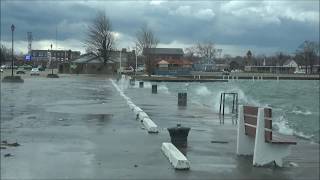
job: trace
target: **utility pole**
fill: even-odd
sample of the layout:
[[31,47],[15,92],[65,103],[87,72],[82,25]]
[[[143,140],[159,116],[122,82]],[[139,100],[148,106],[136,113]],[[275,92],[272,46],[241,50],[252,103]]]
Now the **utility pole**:
[[13,76],[13,72],[14,60],[13,61],[14,57],[13,53],[14,51],[13,39],[14,35],[13,37],[14,33],[15,27],[12,23],[11,27],[12,35],[12,59],[11,68],[12,72],[11,76]]
[[52,44],[50,45],[51,47],[50,56],[50,60],[52,68],[52,73],[50,74],[53,74],[53,68],[52,55]]
[[122,51],[120,47],[120,60],[119,64],[120,62],[119,69],[120,69],[120,73],[122,73],[121,62],[121,51]]
[[135,56],[135,76],[137,72],[137,47],[136,45]]

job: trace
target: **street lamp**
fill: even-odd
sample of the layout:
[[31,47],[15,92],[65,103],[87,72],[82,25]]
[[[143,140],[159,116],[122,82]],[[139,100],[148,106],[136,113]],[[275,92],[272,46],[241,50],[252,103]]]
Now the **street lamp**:
[[136,45],[135,56],[135,77],[137,73],[137,47]]
[[13,47],[14,49],[13,40],[13,33],[15,29],[15,27],[12,23],[11,27],[12,35],[12,59],[11,68],[12,72],[11,76],[13,76],[13,67],[14,63],[13,56],[13,50],[14,52]]
[[50,56],[50,63],[52,67],[52,73],[50,74],[53,74],[53,68],[52,55],[52,44],[49,46],[51,47]]

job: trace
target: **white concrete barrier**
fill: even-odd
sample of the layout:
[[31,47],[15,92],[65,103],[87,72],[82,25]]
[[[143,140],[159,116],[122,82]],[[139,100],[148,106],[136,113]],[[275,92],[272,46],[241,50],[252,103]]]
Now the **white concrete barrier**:
[[133,104],[131,105],[129,105],[131,111],[135,111],[134,110],[137,106]]
[[158,126],[149,118],[144,118],[142,122],[145,127],[149,133],[158,133]]
[[137,116],[140,112],[143,112],[143,110],[137,106],[134,108],[134,112]]
[[172,165],[175,169],[183,170],[187,170],[190,169],[190,164],[186,157],[171,143],[163,142],[162,145],[161,149],[162,151],[169,160]]
[[145,127],[149,133],[158,133],[158,128],[157,126],[149,117],[142,109],[134,104],[129,97],[126,96],[123,92],[117,85],[113,80],[110,80],[115,88],[116,88],[120,95],[127,101],[127,105],[129,106],[130,110],[134,111],[134,112],[137,117],[136,119],[141,121],[142,123]]
[[140,112],[137,114],[137,118],[142,121],[144,118],[149,118],[150,119],[148,115],[144,112],[142,112],[144,111]]

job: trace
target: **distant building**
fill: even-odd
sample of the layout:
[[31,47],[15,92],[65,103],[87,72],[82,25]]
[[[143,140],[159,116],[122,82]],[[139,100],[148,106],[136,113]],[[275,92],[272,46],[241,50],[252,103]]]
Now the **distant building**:
[[180,48],[144,48],[142,53],[145,58],[145,66],[148,70],[149,67],[151,69],[149,69],[152,74],[155,74],[155,69],[157,65],[156,63],[157,63],[159,59],[163,60],[167,60],[171,59],[178,60],[182,59],[184,54],[182,49]]
[[59,68],[59,72],[62,73],[66,73],[85,74],[111,74],[116,72],[116,64],[114,61],[110,60],[104,66],[104,62],[102,58],[94,55],[95,54],[89,53],[88,54],[84,54],[68,63],[66,63],[60,64]]
[[277,73],[286,74],[290,74],[294,73],[296,69],[295,67],[279,66],[245,66],[245,67],[244,71],[246,72],[263,73]]
[[135,57],[136,55],[135,50],[129,51],[126,50],[126,48],[122,48],[121,53],[120,53],[120,50],[112,51],[110,53],[110,60],[114,62],[118,69],[120,66],[120,54],[121,54],[121,67],[123,67],[123,68],[131,66],[135,68]]
[[296,71],[299,70],[299,66],[294,60],[290,59],[288,59],[288,60],[284,62],[283,67],[294,67]]
[[183,59],[157,59],[155,65],[156,63],[156,67],[154,71],[154,74],[159,75],[189,75],[192,69],[192,67],[193,63],[191,61]]
[[[123,69],[130,66],[135,67],[130,64],[135,63],[135,51],[128,52],[124,47],[121,51],[119,50],[109,52],[110,54],[109,60],[107,61],[106,65],[104,65],[104,61],[102,57],[99,57],[91,53],[89,53],[82,55],[77,58],[73,59],[70,63],[64,63],[63,65],[59,66],[59,72],[69,73],[73,73],[82,74],[80,73],[89,74],[96,74],[115,73],[120,67],[120,62],[121,62],[121,66]],[[121,60],[120,59],[121,56]]]
[[143,51],[143,55],[151,58],[151,60],[162,59],[180,59],[182,58],[184,54],[182,49],[180,48],[144,48]]
[[80,56],[81,52],[80,51],[62,50],[32,50],[31,53],[31,59],[34,61],[49,61],[51,55],[51,60],[54,61],[58,61],[62,62],[69,61],[76,58]]

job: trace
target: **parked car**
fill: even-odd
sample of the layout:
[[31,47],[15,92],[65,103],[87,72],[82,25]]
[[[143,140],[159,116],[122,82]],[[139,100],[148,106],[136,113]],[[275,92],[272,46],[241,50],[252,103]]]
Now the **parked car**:
[[38,71],[45,71],[45,67],[41,66],[37,68],[40,70]]
[[20,67],[23,68],[25,70],[31,70],[32,68],[32,66],[30,65],[24,65]]
[[0,70],[1,74],[3,71],[2,67]]
[[39,69],[37,68],[32,68],[31,72],[30,73],[31,76],[36,75],[34,76],[40,75]]
[[25,74],[25,71],[21,68],[17,70],[16,73],[17,74]]
[[134,72],[134,70],[131,66],[129,67],[128,67],[122,70],[124,71],[121,72],[125,73],[129,73]]
[[138,66],[137,68],[137,72],[143,72],[145,68],[143,67],[145,66]]
[[9,66],[6,65],[1,65],[1,69],[5,69]]

